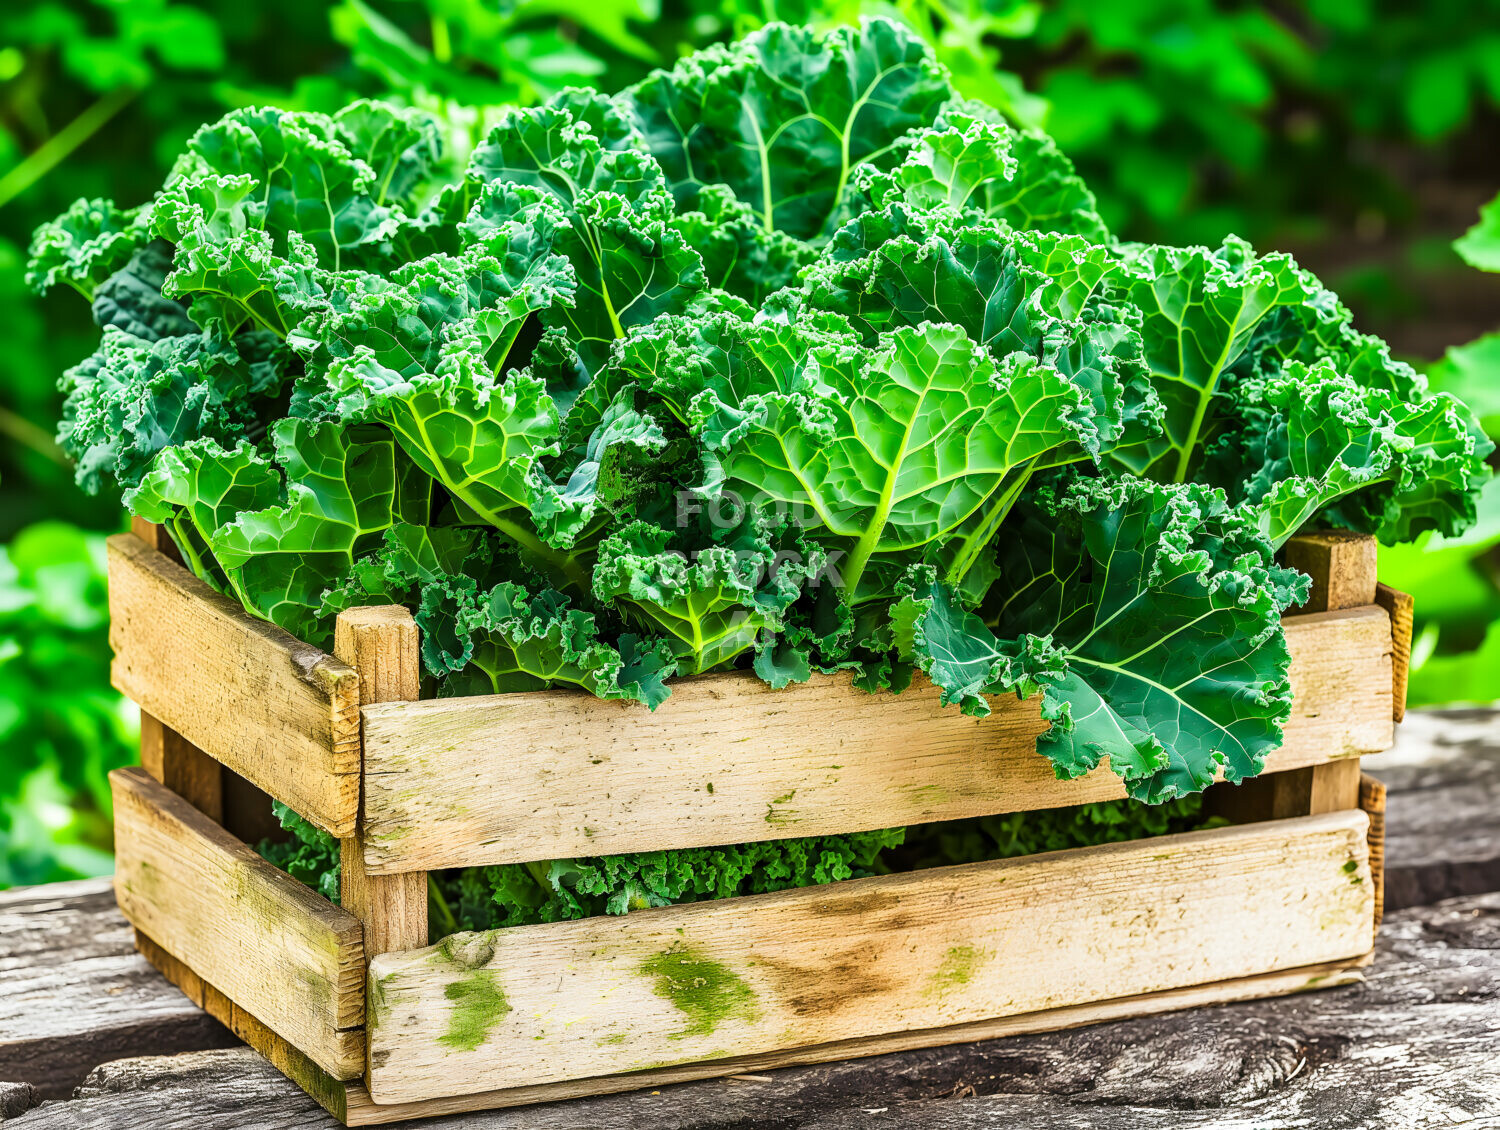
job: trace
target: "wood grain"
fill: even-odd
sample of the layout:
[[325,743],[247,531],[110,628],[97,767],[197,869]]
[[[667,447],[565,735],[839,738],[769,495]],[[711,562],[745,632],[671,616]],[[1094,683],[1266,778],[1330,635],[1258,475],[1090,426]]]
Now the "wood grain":
[[224,819],[224,770],[221,764],[153,716],[143,711],[140,718],[140,738],[141,764],[151,776],[182,797],[212,820],[222,823]]
[[359,791],[358,679],[351,668],[271,625],[249,617],[237,603],[230,601],[129,533],[109,538],[112,682],[147,713],[220,762],[331,833],[347,836],[356,825]]
[[[681,681],[658,711],[560,690],[365,707],[365,866],[375,874],[837,833],[1123,798],[1123,784],[1106,766],[1079,780],[1058,781],[1034,742],[1044,728],[1036,702],[996,697],[990,717],[976,720],[940,703],[937,690],[922,680],[901,695],[864,693],[845,676],[818,676],[805,685],[774,692],[751,672],[737,672]],[[1269,758],[1268,771],[1303,767],[1389,748],[1392,741],[1390,623],[1383,609],[1367,608],[1287,618],[1294,703],[1283,746]]]
[[0,892],[0,1079],[30,1083],[44,1099],[67,1099],[92,1068],[104,1060],[150,1053],[165,1055],[184,1051],[230,1046],[233,1038],[174,989],[162,982],[133,949],[133,931],[118,912],[109,879],[90,879]]
[[[418,630],[410,612],[399,605],[351,608],[339,614],[336,625],[335,654],[357,671],[362,705],[390,701],[415,701],[420,695],[420,660]],[[369,875],[364,866],[363,830],[341,841],[341,903],[362,922],[366,956],[421,947],[428,942],[426,874],[421,872],[393,875]]]
[[1384,584],[1379,584],[1376,591],[1375,602],[1386,610],[1392,620],[1393,650],[1393,719],[1400,723],[1405,716],[1414,622],[1414,597]]
[[116,893],[120,908],[133,925],[191,971],[297,1047],[329,1073],[342,1078],[355,1078],[363,1068],[364,961],[358,921],[270,864],[139,769],[121,769],[111,774],[116,820]]
[[236,1037],[258,1053],[341,1122],[346,1116],[346,1084],[330,1075],[300,1051],[233,1002],[228,996],[200,978],[144,933],[136,931],[137,949],[163,976]]
[[1385,859],[1385,823],[1387,800],[1387,788],[1383,782],[1368,774],[1361,774],[1359,786],[1359,807],[1368,814],[1370,823],[1367,840],[1369,848],[1369,861],[1372,878],[1375,904],[1374,913],[1376,925],[1380,924],[1384,911]]
[[1034,1033],[1053,1032],[1124,1019],[1341,986],[1357,982],[1372,956],[1368,955],[1226,981],[946,1027],[884,1035],[617,1075],[404,1103],[377,1104],[359,1083],[348,1084],[345,1108],[347,1126],[383,1125],[418,1119],[605,1095],[808,1064],[831,1063]]
[[1287,565],[1309,575],[1312,582],[1309,599],[1301,608],[1309,612],[1339,610],[1374,604],[1377,581],[1377,546],[1374,537],[1345,530],[1325,530],[1299,534],[1287,541],[1281,553]]
[[1500,891],[1500,711],[1483,707],[1411,711],[1400,728],[1396,748],[1366,761],[1364,768],[1384,782],[1390,792],[1386,820],[1386,879],[1382,893],[1386,912],[1476,893]]
[[437,947],[374,957],[370,963],[369,1092],[376,1103],[407,1102],[965,1023],[1258,974],[1362,955],[1373,940],[1373,902],[1367,857],[1367,816],[1358,810],[987,863],[850,881],[833,886],[635,912],[628,915],[454,936]]
[[[219,763],[150,714],[143,711],[140,718],[140,763],[154,777],[218,823],[224,821],[223,771]],[[132,532],[147,545],[180,565],[181,559],[175,545],[162,527],[132,515],[130,523]]]
[[[645,1086],[635,1093],[556,1102],[542,1109],[501,1111],[433,1122],[433,1130],[995,1130],[1287,1130],[1291,1128],[1409,1130],[1438,1126],[1488,1127],[1500,1105],[1500,1059],[1494,1055],[1494,1034],[1500,1027],[1500,949],[1494,944],[1500,894],[1392,914],[1380,933],[1374,964],[1360,982],[1335,990],[1148,1016],[1059,1031],[770,1071],[739,1067],[730,1078],[665,1086],[653,1074],[612,1081],[616,1086]],[[315,1104],[247,1049],[106,1063],[69,1103],[50,1104],[22,1119],[16,1130],[140,1130],[145,1127],[275,1130],[335,1130]]]

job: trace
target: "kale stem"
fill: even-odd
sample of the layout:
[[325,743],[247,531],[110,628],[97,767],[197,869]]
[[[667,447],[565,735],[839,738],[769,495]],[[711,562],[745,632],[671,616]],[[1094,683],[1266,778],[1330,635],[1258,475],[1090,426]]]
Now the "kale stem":
[[102,96],[14,167],[0,179],[0,208],[4,206],[38,182],[87,141],[140,92],[136,87],[125,85]]
[[432,52],[434,59],[441,64],[449,64],[452,60],[452,50],[450,30],[447,21],[438,15],[433,15],[430,24],[431,30]]
[[[577,559],[553,548],[540,537],[520,523],[503,517],[498,514],[474,507],[482,515],[497,529],[513,540],[522,548],[548,565],[563,579],[582,593],[588,594],[592,587],[590,576]],[[472,508],[473,503],[464,499]]]
[[26,447],[64,468],[70,465],[68,458],[48,433],[42,428],[9,409],[0,405],[0,436],[5,436]]
[[429,903],[438,913],[441,920],[443,931],[440,937],[446,936],[459,932],[460,927],[451,909],[450,905],[440,890],[432,873],[428,872],[427,878]]

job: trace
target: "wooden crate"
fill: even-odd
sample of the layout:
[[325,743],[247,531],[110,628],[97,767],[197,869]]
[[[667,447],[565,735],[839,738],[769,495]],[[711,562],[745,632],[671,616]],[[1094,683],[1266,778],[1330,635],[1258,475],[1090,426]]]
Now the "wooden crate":
[[[114,682],[143,707],[143,768],[115,773],[119,900],[147,956],[189,994],[349,1124],[374,1124],[941,1044],[1343,983],[1368,959],[1378,912],[1379,867],[1372,869],[1371,819],[1361,807],[1359,756],[1388,748],[1403,702],[1410,601],[1376,585],[1369,542],[1333,537],[1293,542],[1288,558],[1317,577],[1326,609],[1287,618],[1295,707],[1282,744],[1256,782],[1211,789],[1211,803],[1236,823],[1203,832],[561,923],[427,941],[427,872],[432,869],[844,832],[1120,798],[1124,790],[1108,769],[1060,783],[1033,747],[1042,726],[1035,703],[999,698],[985,720],[940,707],[933,687],[870,697],[836,676],[777,693],[740,672],[682,680],[658,712],[563,691],[419,702],[417,628],[402,608],[357,609],[340,616],[333,656],[253,619],[178,566],[152,526],[109,543]],[[267,795],[287,803],[343,842],[342,909],[301,886],[245,846],[266,831]]]

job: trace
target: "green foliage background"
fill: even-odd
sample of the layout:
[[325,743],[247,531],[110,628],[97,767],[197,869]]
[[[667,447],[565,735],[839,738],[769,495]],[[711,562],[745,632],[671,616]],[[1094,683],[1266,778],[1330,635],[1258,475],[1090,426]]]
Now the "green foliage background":
[[[119,526],[117,500],[84,496],[52,441],[58,374],[90,351],[95,334],[83,306],[65,294],[37,300],[21,278],[29,232],[82,195],[144,200],[196,126],[232,107],[261,103],[331,111],[360,93],[472,107],[470,139],[483,135],[492,106],[534,102],[571,82],[615,89],[691,50],[779,19],[829,26],[875,12],[901,18],[924,32],[963,90],[1053,134],[1099,197],[1104,216],[1123,238],[1216,244],[1229,231],[1293,252],[1355,307],[1361,329],[1380,334],[1475,406],[1492,435],[1500,431],[1500,332],[1500,262],[1500,203],[1452,250],[1500,178],[1500,0],[1306,0],[1267,5],[1208,0],[511,0],[195,0],[39,0],[0,11],[0,300],[5,311],[5,365],[0,375],[0,702],[0,886],[96,873],[109,867],[106,770],[132,759],[133,721],[109,687],[101,534]],[[1430,543],[1384,552],[1384,578],[1417,594],[1421,627],[1413,702],[1500,699],[1500,562],[1500,495],[1492,490],[1478,528],[1453,544]]]

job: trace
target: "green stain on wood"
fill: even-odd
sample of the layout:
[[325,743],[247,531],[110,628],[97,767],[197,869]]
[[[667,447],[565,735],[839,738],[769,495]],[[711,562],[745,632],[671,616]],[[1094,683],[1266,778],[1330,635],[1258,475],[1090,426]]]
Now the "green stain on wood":
[[454,1004],[450,1014],[448,1031],[437,1040],[440,1044],[461,1051],[474,1051],[486,1040],[491,1031],[512,1010],[493,972],[478,969],[467,977],[447,985],[443,995]]
[[961,945],[948,949],[938,969],[930,975],[926,996],[942,996],[955,989],[969,984],[978,968],[991,954],[987,951],[971,945]]
[[673,950],[652,955],[641,964],[641,972],[654,979],[652,989],[656,995],[668,1001],[688,1018],[688,1026],[672,1038],[712,1034],[726,1020],[736,1015],[752,1021],[758,1016],[754,991],[740,976],[722,964],[684,950]]
[[795,813],[779,812],[778,807],[788,804],[795,797],[797,790],[793,790],[772,800],[768,805],[764,819],[766,823],[774,825],[783,825],[795,822],[796,818]]

